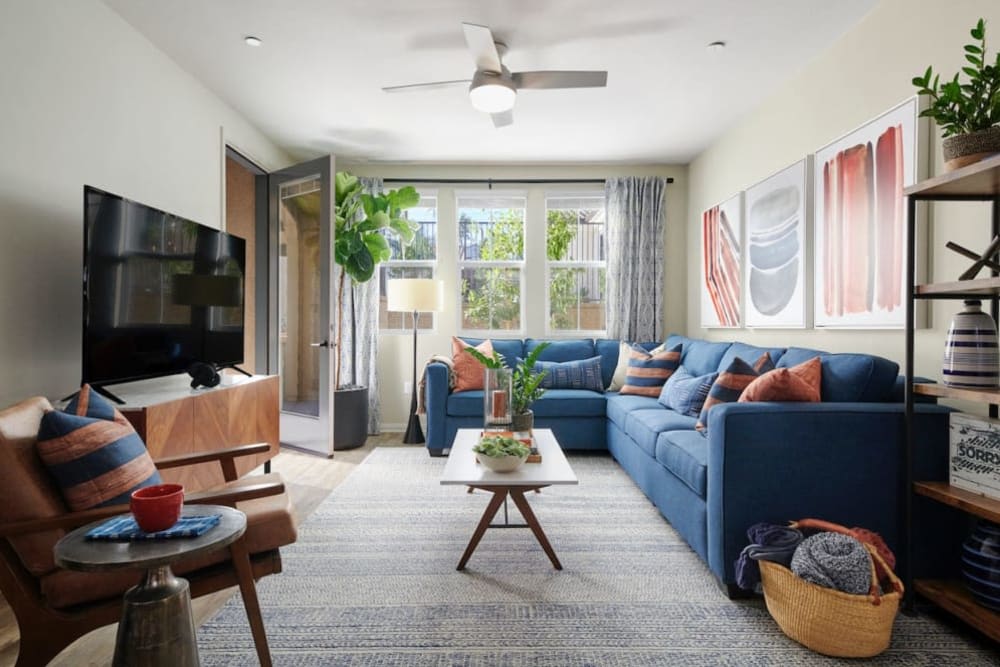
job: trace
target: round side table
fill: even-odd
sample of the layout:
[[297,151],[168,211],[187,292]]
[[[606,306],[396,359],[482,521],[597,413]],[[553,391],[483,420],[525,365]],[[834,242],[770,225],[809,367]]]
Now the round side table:
[[169,565],[174,561],[223,548],[241,537],[246,529],[246,517],[242,512],[225,506],[207,505],[192,505],[183,507],[182,516],[221,514],[220,524],[198,537],[148,541],[118,542],[86,540],[85,534],[108,519],[98,521],[76,529],[59,540],[54,548],[55,563],[61,567],[81,571],[103,571],[121,569],[146,569],[143,580],[124,594],[123,610],[117,633],[113,666],[147,665],[151,666],[190,667],[200,665],[188,581],[173,575]]

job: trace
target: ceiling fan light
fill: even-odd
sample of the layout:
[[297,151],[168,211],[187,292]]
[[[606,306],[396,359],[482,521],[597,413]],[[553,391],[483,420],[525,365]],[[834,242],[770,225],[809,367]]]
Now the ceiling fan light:
[[474,77],[469,93],[472,106],[477,110],[488,113],[498,113],[507,111],[513,108],[516,97],[516,90],[510,81],[497,74],[479,71]]

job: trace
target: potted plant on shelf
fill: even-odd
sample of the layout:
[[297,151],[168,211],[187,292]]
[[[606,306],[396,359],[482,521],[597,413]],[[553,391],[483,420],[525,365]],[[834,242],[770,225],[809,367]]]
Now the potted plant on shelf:
[[[919,115],[933,118],[942,131],[945,170],[952,170],[980,160],[994,153],[1000,152],[1000,62],[1000,52],[992,63],[986,54],[985,22],[981,17],[970,33],[976,42],[964,45],[964,57],[968,64],[950,80],[940,83],[940,76],[929,66],[923,75],[912,79],[913,85],[930,98],[930,105]],[[963,73],[968,80],[960,80]]]
[[[519,359],[512,372],[511,407],[511,431],[531,431],[533,427],[533,412],[530,407],[546,392],[540,385],[548,371],[536,371],[535,366],[542,351],[549,346],[550,342],[542,342],[537,345],[525,359]],[[497,370],[504,368],[503,360],[495,350],[490,358],[471,347],[467,350],[487,369]]]
[[[337,172],[335,176],[335,216],[334,261],[341,269],[337,286],[338,304],[343,303],[347,276],[351,277],[350,304],[351,347],[349,351],[351,362],[351,379],[356,383],[357,352],[355,344],[357,320],[354,287],[372,279],[379,264],[389,259],[392,252],[385,233],[397,236],[403,246],[408,245],[414,240],[418,224],[402,217],[402,211],[419,203],[419,193],[411,186],[376,194],[367,194],[359,179],[348,172]],[[334,450],[349,449],[363,445],[367,438],[368,388],[357,384],[345,385],[341,380],[340,352],[345,323],[338,313],[336,334],[334,410],[336,414],[353,416],[349,419],[334,419]]]

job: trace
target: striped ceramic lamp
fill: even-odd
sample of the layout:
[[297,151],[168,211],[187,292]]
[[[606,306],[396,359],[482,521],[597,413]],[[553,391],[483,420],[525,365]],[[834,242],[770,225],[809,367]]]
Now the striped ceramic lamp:
[[943,383],[949,385],[956,386],[982,388],[998,386],[998,369],[1000,362],[996,324],[989,314],[982,312],[980,300],[966,300],[964,309],[953,317],[946,338],[943,366]]

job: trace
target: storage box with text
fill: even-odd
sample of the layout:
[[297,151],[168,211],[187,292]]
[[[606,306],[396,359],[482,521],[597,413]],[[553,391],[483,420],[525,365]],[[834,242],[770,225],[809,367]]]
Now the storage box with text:
[[1000,421],[963,413],[951,413],[950,418],[950,441],[949,464],[951,485],[1000,500]]

